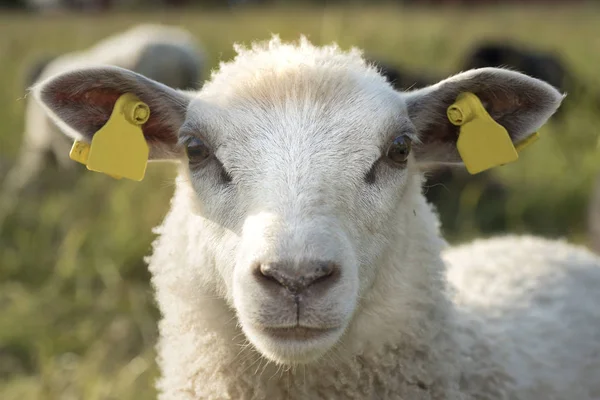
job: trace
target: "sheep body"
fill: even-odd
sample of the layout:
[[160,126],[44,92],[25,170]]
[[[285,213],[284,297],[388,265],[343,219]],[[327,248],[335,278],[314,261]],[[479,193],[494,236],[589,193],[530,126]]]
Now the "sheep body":
[[[558,108],[563,97],[551,86],[516,73],[492,69],[466,72],[419,91],[397,94],[374,67],[367,66],[359,51],[342,52],[337,46],[315,47],[303,39],[299,45],[283,44],[276,37],[268,43],[238,50],[238,57],[220,67],[200,93],[176,92],[118,68],[89,69],[48,79],[35,90],[36,97],[67,134],[89,140],[96,130],[92,121],[105,121],[110,110],[105,104],[125,90],[135,93],[152,108],[151,119],[143,128],[154,158],[182,160],[170,210],[159,228],[148,263],[161,314],[158,359],[162,374],[157,386],[162,400],[284,398],[453,400],[532,399],[598,399],[599,319],[597,290],[582,294],[600,280],[600,260],[582,249],[559,242],[525,237],[496,238],[452,248],[441,238],[438,216],[422,194],[422,166],[432,162],[457,162],[452,129],[444,113],[460,91],[475,90],[515,141],[542,125]],[[326,340],[273,346],[251,330],[254,323],[284,324],[288,297],[267,297],[291,290],[260,279],[263,261],[291,253],[299,258],[335,260],[344,267],[322,300],[316,291],[293,304],[295,326],[340,323],[339,313],[350,315],[321,357],[308,362],[300,358]],[[415,147],[402,168],[378,164],[380,135],[391,133],[413,129],[418,132]],[[212,139],[216,150],[199,166],[194,160],[194,147]],[[578,324],[570,331],[560,326],[562,320]],[[350,314],[346,311],[352,299],[359,299]],[[568,374],[548,365],[558,361]],[[305,262],[301,259],[296,267],[300,274]]]
[[582,246],[576,246],[561,240],[553,240],[530,236],[507,236],[480,240],[449,248],[443,252],[443,258],[448,266],[448,283],[454,294],[453,301],[459,311],[479,321],[479,334],[487,339],[492,356],[510,376],[511,390],[507,398],[526,399],[600,399],[600,344],[598,340],[600,336],[600,266],[598,257]]

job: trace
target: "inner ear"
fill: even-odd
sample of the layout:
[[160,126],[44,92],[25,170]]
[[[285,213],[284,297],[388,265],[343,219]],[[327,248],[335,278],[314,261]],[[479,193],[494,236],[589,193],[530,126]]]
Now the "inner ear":
[[461,159],[456,146],[460,129],[448,120],[446,109],[456,101],[459,94],[466,92],[475,94],[491,117],[506,129],[513,143],[518,143],[543,125],[558,108],[564,97],[552,86],[540,80],[512,71],[495,68],[482,68],[454,76],[428,88],[406,93],[407,108],[410,117],[418,132],[421,144],[415,148],[416,156],[422,163],[438,163],[447,164],[460,163]]
[[[63,121],[75,128],[86,138],[91,140],[94,134],[104,126],[112,114],[117,99],[124,94],[131,92],[133,90],[126,87],[119,88],[94,87],[81,91],[71,93],[56,91],[49,94],[52,98],[44,99],[57,105],[67,115]],[[136,95],[143,102],[147,104],[150,109],[150,118],[141,127],[148,144],[162,143],[173,146],[177,141],[177,136],[172,135],[170,124],[160,117],[159,105],[154,102],[151,96],[146,96],[138,91]],[[78,121],[78,116],[85,116],[85,121]]]
[[[429,116],[431,123],[424,129],[420,130],[420,146],[416,147],[417,157],[421,160],[431,159],[443,164],[460,164],[461,159],[456,146],[461,127],[450,123],[447,117],[447,110],[456,100],[459,94],[467,90],[458,85],[437,97],[432,95],[426,107],[435,107],[429,112],[422,110],[418,111],[413,108],[413,115],[410,116],[413,120],[423,116],[423,112]],[[525,101],[515,94],[501,91],[495,94],[490,87],[483,87],[472,91],[479,99],[489,115],[509,132],[512,140],[516,141],[514,132],[518,131],[515,125],[519,123],[515,114]],[[536,104],[526,104],[528,108]]]
[[177,153],[177,139],[179,127],[183,124],[190,99],[185,94],[128,70],[116,67],[100,67],[79,70],[61,74],[41,83],[33,89],[36,96],[49,111],[51,115],[65,131],[70,136],[90,142],[94,134],[105,125],[112,113],[117,99],[124,94],[132,93],[149,106],[150,116],[147,122],[141,127],[150,149],[150,158],[173,158]]

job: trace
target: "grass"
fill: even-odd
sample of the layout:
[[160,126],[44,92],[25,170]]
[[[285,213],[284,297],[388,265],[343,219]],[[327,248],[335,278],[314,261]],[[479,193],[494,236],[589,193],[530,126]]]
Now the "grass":
[[[145,399],[154,397],[153,381],[157,375],[153,347],[156,337],[156,310],[143,257],[149,253],[152,227],[158,224],[167,210],[174,170],[163,165],[151,165],[144,182],[118,181],[97,173],[71,174],[47,168],[37,183],[22,195],[17,210],[9,215],[0,233],[0,398],[4,400],[40,399]],[[105,16],[38,16],[3,13],[0,18],[0,177],[15,159],[20,146],[24,107],[22,82],[25,66],[35,55],[68,51],[87,47],[103,37],[138,22],[154,21],[182,25],[197,35],[211,57],[206,72],[233,55],[232,43],[268,38],[271,32],[279,32],[284,39],[295,39],[303,32],[315,43],[339,42],[343,47],[358,46],[387,59],[441,74],[452,73],[471,44],[484,37],[507,37],[561,53],[576,74],[591,85],[600,86],[597,67],[600,63],[600,10],[589,7],[526,9],[500,7],[477,10],[374,8],[285,9],[206,12],[201,10],[157,14],[117,14]],[[511,230],[566,237],[579,242],[585,242],[585,213],[592,181],[600,166],[597,147],[599,119],[598,111],[583,102],[560,123],[550,123],[542,129],[543,140],[523,153],[519,162],[496,170],[495,175],[510,187],[509,212]],[[478,235],[471,222],[473,195],[467,194],[460,212],[461,226],[450,236],[454,242]]]

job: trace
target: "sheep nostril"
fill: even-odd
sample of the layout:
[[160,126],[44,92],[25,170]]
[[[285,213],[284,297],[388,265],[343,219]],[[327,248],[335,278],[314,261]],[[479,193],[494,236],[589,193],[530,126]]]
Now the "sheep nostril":
[[292,293],[296,294],[310,287],[318,284],[320,285],[333,282],[340,272],[338,265],[332,262],[322,262],[318,261],[297,264],[286,262],[264,263],[259,265],[257,269],[257,278],[265,282],[271,282],[283,287]]
[[274,269],[273,264],[260,264],[258,268],[258,274],[260,278],[264,279],[278,283],[280,283],[280,281],[274,276],[278,274],[274,271]]
[[328,262],[324,263],[320,263],[316,271],[315,271],[313,284],[317,283],[321,281],[327,280],[335,274],[339,272],[339,269],[335,263]]

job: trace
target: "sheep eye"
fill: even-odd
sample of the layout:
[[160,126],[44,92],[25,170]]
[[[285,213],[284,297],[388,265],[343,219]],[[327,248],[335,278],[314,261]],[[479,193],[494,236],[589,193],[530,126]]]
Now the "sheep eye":
[[198,164],[204,161],[209,158],[211,154],[210,150],[206,144],[200,139],[196,138],[192,138],[186,145],[186,153],[190,164]]
[[411,142],[410,138],[406,135],[400,135],[395,138],[390,145],[387,150],[386,157],[391,161],[396,164],[402,165],[406,163],[408,157],[411,149]]

